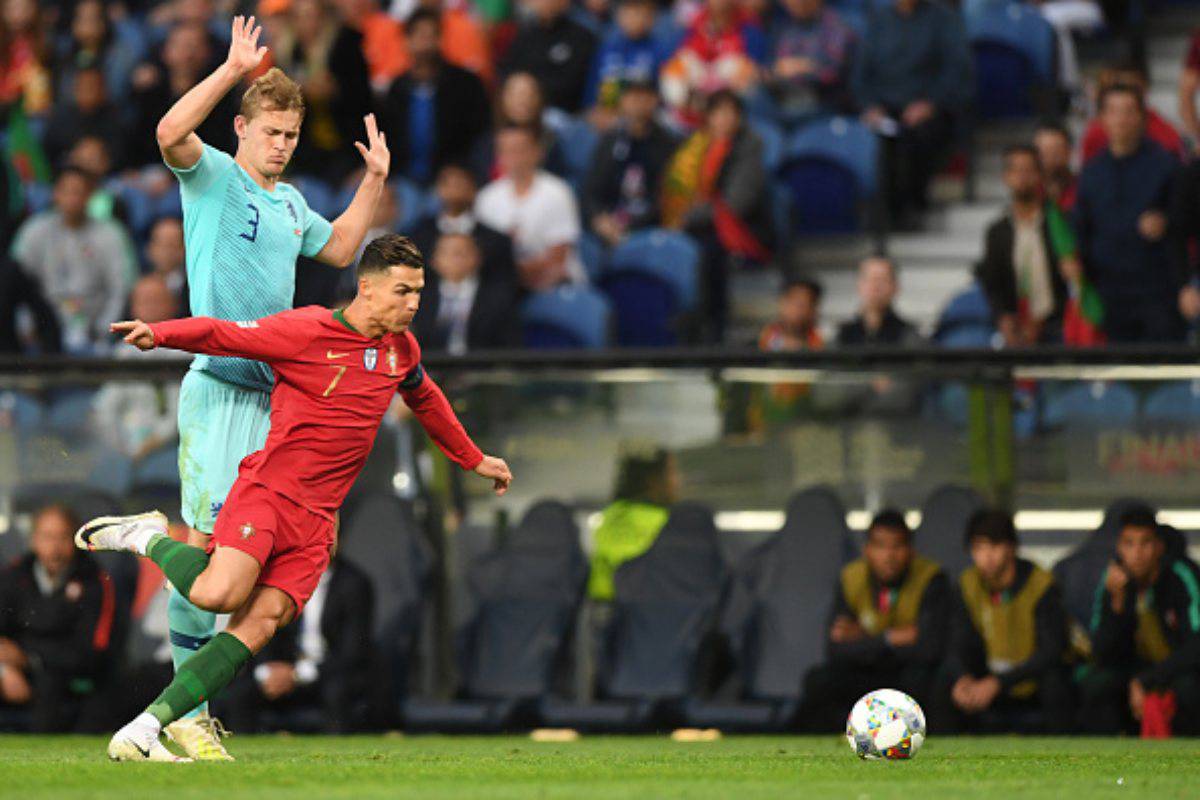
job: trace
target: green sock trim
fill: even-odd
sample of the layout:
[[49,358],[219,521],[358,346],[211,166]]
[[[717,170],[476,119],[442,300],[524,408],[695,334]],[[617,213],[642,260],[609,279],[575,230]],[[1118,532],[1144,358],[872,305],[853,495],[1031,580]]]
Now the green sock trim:
[[161,568],[167,578],[184,598],[188,598],[193,583],[208,565],[210,557],[203,549],[173,540],[161,533],[152,538],[147,551],[148,557]]
[[232,681],[237,672],[252,656],[251,652],[237,637],[222,631],[179,668],[174,679],[163,692],[146,710],[165,726],[182,717],[202,702],[207,701]]

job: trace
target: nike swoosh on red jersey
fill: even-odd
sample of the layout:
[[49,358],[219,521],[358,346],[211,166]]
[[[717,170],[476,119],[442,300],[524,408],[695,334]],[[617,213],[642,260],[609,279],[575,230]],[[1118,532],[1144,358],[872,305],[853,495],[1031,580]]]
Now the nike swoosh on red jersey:
[[328,350],[326,356],[327,354],[327,359],[337,359],[346,357],[350,355],[350,352],[339,353],[335,353],[331,350]]

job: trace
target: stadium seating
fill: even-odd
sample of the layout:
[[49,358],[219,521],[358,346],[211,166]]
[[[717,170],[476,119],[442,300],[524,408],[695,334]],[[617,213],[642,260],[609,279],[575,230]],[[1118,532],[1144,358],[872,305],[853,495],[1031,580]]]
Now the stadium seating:
[[[939,316],[933,339],[946,347],[963,346],[990,346],[991,336],[994,332],[992,311],[982,287],[976,282],[969,287],[953,296]],[[982,338],[986,332],[987,341],[979,345],[970,345],[963,343],[973,338]],[[960,332],[965,330],[971,335],[963,336]]]
[[579,544],[578,530],[569,508],[559,502],[545,501],[534,505],[501,548],[473,564],[467,578],[476,606],[456,634],[457,656],[462,682],[459,701],[446,702],[412,697],[403,703],[404,723],[411,730],[495,731],[530,723],[539,702],[551,693],[567,649],[568,640],[587,578],[587,565]]
[[985,118],[1029,117],[1036,111],[1035,93],[1038,89],[1054,86],[1056,41],[1053,29],[1036,8],[1021,4],[1009,3],[987,6],[967,16],[967,27],[975,58],[976,96],[981,99],[978,112]]
[[1142,410],[1142,420],[1151,423],[1171,423],[1192,425],[1200,416],[1200,382],[1174,382],[1163,385],[1153,390],[1147,399]]
[[542,703],[541,719],[550,726],[609,731],[629,731],[678,720],[678,704],[700,688],[702,661],[713,642],[719,608],[729,575],[720,554],[711,510],[697,504],[683,503],[672,508],[668,521],[648,552],[622,565],[615,573],[612,615],[597,671],[598,693],[603,699],[582,706],[551,699]]
[[729,638],[744,690],[739,702],[729,703],[698,699],[685,703],[685,716],[690,724],[727,730],[785,730],[793,725],[805,672],[823,657],[830,597],[845,557],[849,535],[845,522],[845,507],[828,487],[813,487],[796,494],[788,504],[785,523],[777,534],[749,555],[737,568],[721,628]]
[[602,294],[587,286],[565,285],[531,295],[522,307],[522,326],[525,345],[533,349],[599,348],[608,343],[611,312],[608,301]]
[[577,192],[581,191],[588,172],[591,166],[593,154],[599,141],[599,134],[586,120],[567,117],[555,129],[568,174],[568,180]]
[[1042,423],[1047,429],[1112,427],[1132,424],[1137,417],[1138,398],[1135,392],[1126,384],[1097,382],[1077,383],[1056,391],[1052,390],[1043,410]]
[[984,499],[973,489],[965,486],[945,485],[937,489],[928,496],[922,506],[922,518],[914,537],[917,550],[923,555],[940,563],[952,581],[970,564],[963,538],[968,520],[975,512],[984,507]]
[[594,282],[598,281],[607,262],[608,256],[606,245],[594,234],[583,232],[580,237],[577,246],[578,253],[588,277],[589,281]]
[[794,134],[785,147],[780,174],[790,193],[795,221],[793,227],[798,232],[808,234],[845,233],[859,230],[863,204],[876,192],[879,148],[875,135],[857,120],[845,116],[812,123]]
[[615,311],[616,341],[623,346],[657,346],[678,344],[678,336],[673,328],[679,314],[691,310],[696,300],[698,267],[700,255],[698,246],[685,234],[663,230],[646,230],[632,234],[613,251],[601,278],[601,283]]

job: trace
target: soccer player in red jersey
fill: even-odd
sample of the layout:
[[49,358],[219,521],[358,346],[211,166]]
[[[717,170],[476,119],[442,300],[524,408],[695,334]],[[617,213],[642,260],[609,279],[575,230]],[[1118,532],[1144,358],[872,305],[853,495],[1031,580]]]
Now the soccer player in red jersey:
[[438,386],[422,371],[419,346],[409,329],[424,285],[422,256],[407,238],[390,233],[369,243],[358,266],[358,294],[345,310],[333,311],[315,306],[280,313],[256,321],[234,322],[202,317],[149,324],[139,321],[115,323],[111,328],[141,350],[165,347],[197,353],[248,358],[270,364],[275,374],[269,435],[264,448],[244,459],[206,550],[173,540],[166,534],[166,519],[159,511],[128,517],[101,517],[83,526],[75,537],[78,547],[93,550],[128,550],[155,561],[179,592],[200,608],[232,615],[227,628],[178,668],[174,680],[146,711],[115,734],[107,752],[115,760],[179,760],[159,742],[161,729],[228,685],[240,667],[301,612],[328,564],[335,535],[334,516],[363,466],[393,395],[398,391],[440,449],[460,467],[492,480],[498,496],[505,493],[513,477],[503,459],[483,455],[468,436]]

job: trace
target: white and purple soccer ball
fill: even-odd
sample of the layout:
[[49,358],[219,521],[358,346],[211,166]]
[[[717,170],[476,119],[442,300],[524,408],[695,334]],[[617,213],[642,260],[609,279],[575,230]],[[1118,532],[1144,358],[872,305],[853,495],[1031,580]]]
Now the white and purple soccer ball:
[[919,704],[909,695],[893,689],[881,689],[869,693],[860,699],[852,709],[847,720],[846,735],[851,748],[862,759],[904,760],[913,758],[921,747],[927,735],[925,716]]

